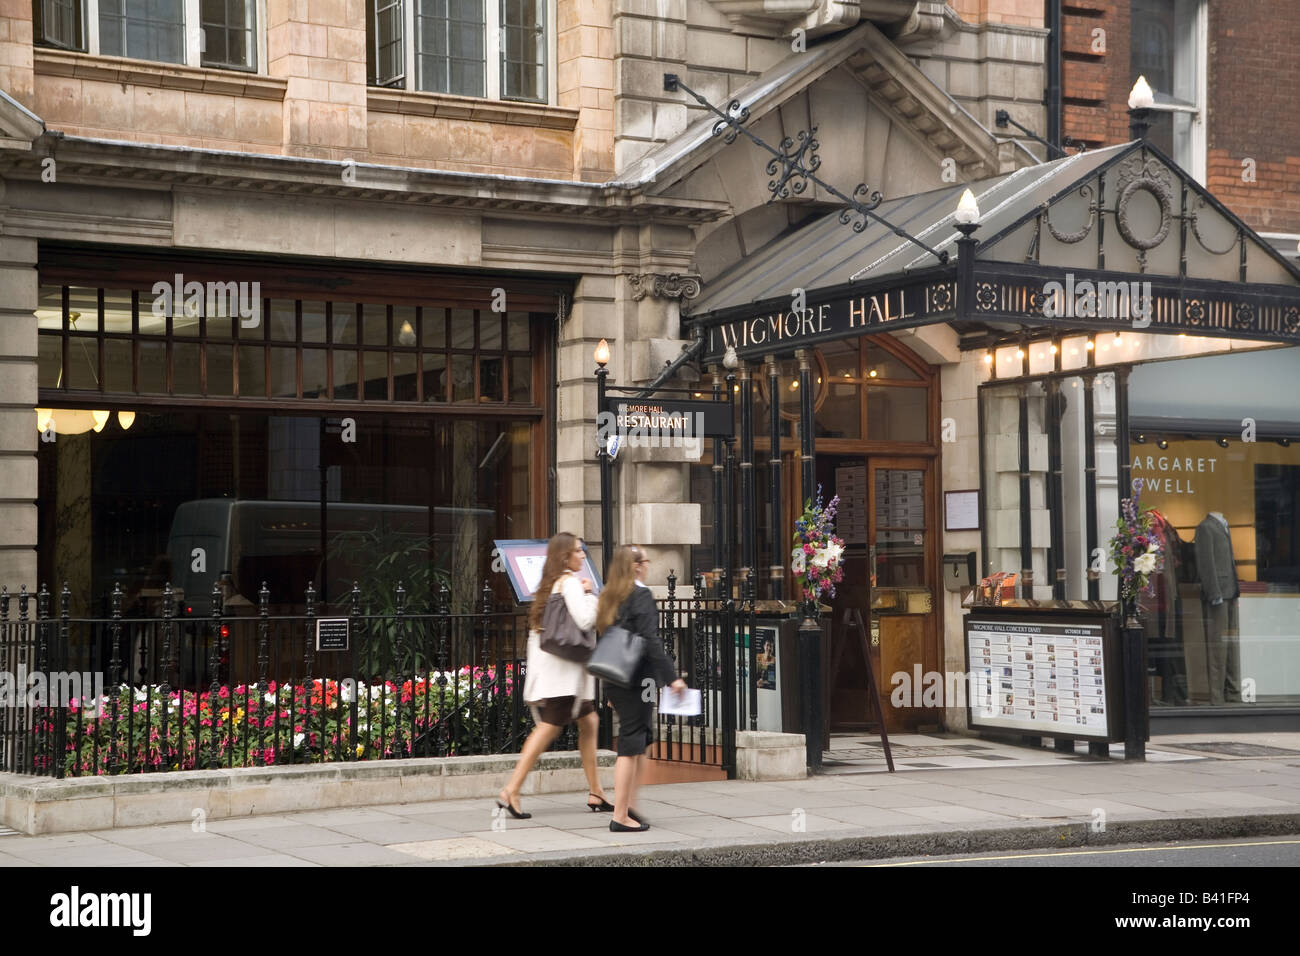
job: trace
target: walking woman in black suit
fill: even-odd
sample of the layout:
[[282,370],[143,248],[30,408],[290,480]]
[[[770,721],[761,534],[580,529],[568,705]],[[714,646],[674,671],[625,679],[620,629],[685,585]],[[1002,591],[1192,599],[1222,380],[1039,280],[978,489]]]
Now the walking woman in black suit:
[[660,687],[669,686],[679,694],[687,688],[685,682],[678,677],[657,633],[658,611],[652,592],[644,582],[649,570],[650,561],[639,547],[627,544],[617,550],[612,560],[609,579],[599,598],[596,625],[600,633],[616,624],[645,639],[645,653],[632,685],[626,688],[609,685],[605,694],[615,707],[619,720],[618,755],[615,770],[615,807],[609,829],[616,832],[637,832],[647,830],[650,826],[632,810],[645,752],[652,738],[653,707]]

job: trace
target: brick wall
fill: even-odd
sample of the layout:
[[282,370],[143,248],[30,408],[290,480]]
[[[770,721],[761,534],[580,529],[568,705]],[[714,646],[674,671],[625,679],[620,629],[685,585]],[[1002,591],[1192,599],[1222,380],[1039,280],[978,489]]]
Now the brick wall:
[[[1293,108],[1290,90],[1300,73],[1300,12],[1292,0],[1253,0],[1248,4],[1231,0],[1210,0],[1208,49],[1207,188],[1257,230],[1273,232],[1300,232],[1300,113]],[[1083,141],[1093,148],[1128,141],[1130,0],[1064,0],[1063,83],[1064,135]],[[1093,28],[1105,29],[1107,47],[1102,55],[1093,51]],[[1255,161],[1255,182],[1243,182],[1243,159]]]
[[[1300,114],[1295,107],[1295,85],[1300,76],[1300,10],[1292,0],[1258,0],[1245,4],[1221,0],[1211,0],[1209,24],[1210,71],[1208,77],[1209,119],[1207,187],[1253,227],[1266,232],[1300,232]],[[1255,160],[1255,183],[1244,182],[1242,160],[1248,158]]]
[[[1128,140],[1127,98],[1129,93],[1130,25],[1128,0],[1066,0],[1063,4],[1063,43],[1062,92],[1064,109],[1063,134],[1095,148]],[[1104,30],[1104,52],[1097,52],[1094,33],[1096,29]]]

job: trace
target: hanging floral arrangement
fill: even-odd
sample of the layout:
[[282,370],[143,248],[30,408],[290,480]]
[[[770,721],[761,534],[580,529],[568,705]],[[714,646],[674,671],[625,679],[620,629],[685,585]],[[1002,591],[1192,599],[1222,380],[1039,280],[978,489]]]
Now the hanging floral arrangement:
[[1114,566],[1114,572],[1119,578],[1120,597],[1132,607],[1139,595],[1152,593],[1154,573],[1163,568],[1164,557],[1159,537],[1154,527],[1150,509],[1142,506],[1139,491],[1121,502],[1120,515],[1116,523],[1117,533],[1110,541],[1110,556]]
[[841,581],[843,576],[842,559],[844,551],[844,541],[834,534],[834,520],[839,502],[839,496],[834,496],[828,505],[823,506],[822,488],[819,484],[815,504],[812,499],[806,501],[804,514],[797,520],[793,541],[792,568],[806,600],[817,601],[824,596],[833,597],[835,593],[835,584]]

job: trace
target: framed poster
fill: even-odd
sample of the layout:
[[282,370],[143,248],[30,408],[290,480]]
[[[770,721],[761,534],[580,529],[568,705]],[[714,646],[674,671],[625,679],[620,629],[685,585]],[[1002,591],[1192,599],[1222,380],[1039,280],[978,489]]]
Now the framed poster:
[[1112,742],[1123,739],[1122,701],[1118,677],[1118,639],[1109,613],[1078,613],[1005,607],[972,609],[965,622],[968,692],[968,727],[1074,739]]
[[[540,581],[546,558],[548,539],[511,539],[507,540],[494,540],[494,557],[508,576],[519,603],[530,603]],[[593,584],[593,593],[600,593],[602,582],[586,545],[583,541],[584,559],[583,569],[577,572],[580,578],[589,578]]]
[[954,491],[945,491],[945,531],[980,530],[979,490],[956,490]]

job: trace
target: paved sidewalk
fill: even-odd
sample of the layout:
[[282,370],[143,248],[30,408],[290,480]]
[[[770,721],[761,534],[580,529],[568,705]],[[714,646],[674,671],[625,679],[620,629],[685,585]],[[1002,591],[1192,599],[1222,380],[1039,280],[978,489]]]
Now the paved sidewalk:
[[[601,865],[701,865],[809,862],[977,850],[1300,833],[1300,735],[1220,735],[1182,740],[1205,749],[1212,741],[1251,741],[1278,749],[1273,757],[1235,756],[1203,750],[1183,750],[1184,759],[1137,763],[1072,759],[1037,765],[831,774],[801,781],[757,783],[737,781],[668,784],[644,788],[639,809],[654,825],[646,834],[615,834],[608,831],[609,815],[584,811],[584,793],[525,796],[523,805],[534,817],[524,822],[495,816],[493,800],[476,799],[306,812],[211,821],[199,832],[191,823],[34,837],[16,834],[0,835],[0,866],[339,866],[587,863]],[[1157,738],[1160,751],[1173,752],[1181,739]]]

